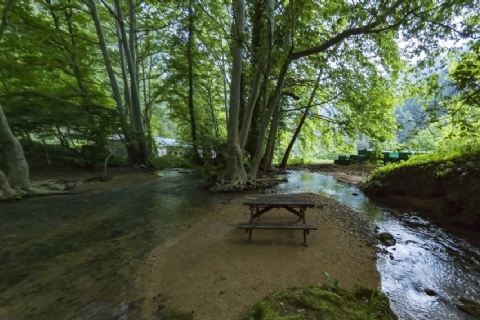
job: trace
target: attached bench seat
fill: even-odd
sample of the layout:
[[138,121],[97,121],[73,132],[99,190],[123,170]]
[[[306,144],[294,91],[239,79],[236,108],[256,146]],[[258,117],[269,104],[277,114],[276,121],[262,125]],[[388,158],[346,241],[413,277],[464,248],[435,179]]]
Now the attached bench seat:
[[252,235],[252,229],[282,229],[299,230],[303,230],[304,240],[304,246],[306,246],[306,237],[310,230],[318,230],[317,226],[310,224],[297,223],[295,224],[275,224],[269,223],[271,224],[263,223],[240,223],[237,227],[237,229],[245,229],[245,232],[249,232],[249,241],[251,241]]
[[318,230],[317,226],[310,224],[303,224],[299,223],[295,224],[274,224],[254,223],[241,223],[236,227],[239,229],[284,229],[305,230]]

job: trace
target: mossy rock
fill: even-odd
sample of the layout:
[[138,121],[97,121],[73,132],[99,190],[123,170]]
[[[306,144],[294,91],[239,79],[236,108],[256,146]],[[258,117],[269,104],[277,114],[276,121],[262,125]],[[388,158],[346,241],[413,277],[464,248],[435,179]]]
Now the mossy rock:
[[385,320],[394,319],[398,319],[390,308],[388,299],[385,294],[377,290],[368,289],[363,287],[356,287],[351,291],[346,291],[335,286],[323,285],[298,288],[292,288],[273,294],[255,305],[241,320],[298,320],[315,319],[319,320],[352,319],[381,319]]

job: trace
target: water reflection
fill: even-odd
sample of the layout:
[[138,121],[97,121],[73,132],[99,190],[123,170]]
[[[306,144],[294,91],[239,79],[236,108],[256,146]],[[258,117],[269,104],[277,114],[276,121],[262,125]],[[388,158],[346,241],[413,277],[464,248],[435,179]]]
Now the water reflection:
[[398,240],[395,246],[386,248],[386,252],[380,254],[377,265],[382,279],[382,289],[391,298],[391,306],[400,319],[475,319],[456,308],[454,304],[461,296],[480,303],[480,250],[469,244],[466,240],[450,235],[429,221],[411,213],[393,214],[399,212],[395,209],[380,207],[370,200],[354,185],[339,181],[332,177],[316,173],[292,172],[288,176],[289,182],[278,186],[277,191],[283,193],[301,193],[305,192],[318,193],[335,199],[363,213],[366,218],[379,227],[379,232],[389,232]]

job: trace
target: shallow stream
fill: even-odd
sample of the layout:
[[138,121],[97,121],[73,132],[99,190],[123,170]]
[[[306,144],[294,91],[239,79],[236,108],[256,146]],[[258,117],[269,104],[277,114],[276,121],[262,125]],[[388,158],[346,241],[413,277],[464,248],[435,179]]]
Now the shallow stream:
[[391,299],[391,307],[400,319],[476,319],[457,309],[455,305],[461,297],[480,303],[480,250],[461,238],[449,234],[426,219],[422,218],[413,212],[406,212],[378,205],[368,199],[357,186],[337,180],[333,177],[316,173],[290,172],[287,177],[289,182],[277,186],[276,191],[282,193],[301,193],[308,192],[321,194],[343,203],[362,213],[365,217],[379,228],[379,233],[388,232],[395,237],[397,245],[385,248],[378,256],[377,266],[382,278],[381,288]]

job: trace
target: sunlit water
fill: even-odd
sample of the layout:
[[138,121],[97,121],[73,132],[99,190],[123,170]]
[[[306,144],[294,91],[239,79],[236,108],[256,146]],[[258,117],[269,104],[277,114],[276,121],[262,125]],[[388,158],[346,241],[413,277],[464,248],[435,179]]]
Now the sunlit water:
[[[219,208],[221,203],[232,195],[211,193],[203,189],[202,179],[191,174],[183,174],[173,171],[163,171],[163,179],[138,185],[118,188],[97,193],[33,199],[20,202],[0,205],[0,320],[64,320],[117,319],[142,320],[139,309],[143,294],[136,291],[138,281],[135,277],[137,271],[153,248],[172,239],[198,217],[204,216]],[[288,193],[319,193],[337,200],[361,212],[384,232],[392,233],[397,240],[396,246],[387,248],[388,252],[379,254],[378,267],[382,277],[382,288],[391,299],[392,307],[401,319],[473,319],[455,308],[453,302],[463,296],[478,302],[480,289],[480,252],[464,240],[449,235],[428,221],[411,213],[379,207],[368,199],[356,186],[338,181],[332,177],[313,173],[292,172],[288,174],[289,182],[278,186],[277,191]],[[432,289],[438,294],[432,297],[425,294],[425,289]]]
[[[469,244],[466,240],[450,235],[436,225],[412,212],[399,212],[398,210],[382,207],[369,200],[355,185],[339,181],[333,177],[315,173],[292,172],[288,174],[289,182],[279,185],[275,190],[281,193],[301,193],[308,192],[321,194],[337,200],[357,210],[378,227],[380,232],[387,232],[393,235],[397,241],[395,246],[386,248],[387,252],[379,253],[378,258],[378,269],[381,274],[382,289],[390,298],[392,308],[400,319],[475,319],[456,308],[454,302],[461,297],[465,297],[476,302],[480,302],[480,250]],[[425,293],[426,289],[435,290],[436,296],[430,296]]]

